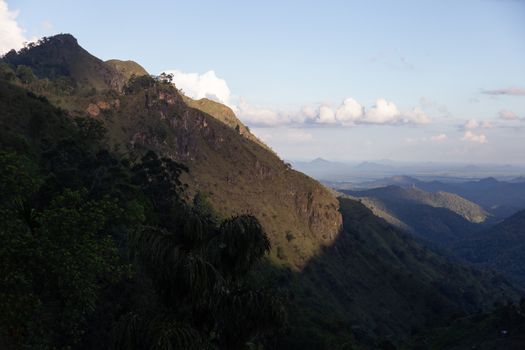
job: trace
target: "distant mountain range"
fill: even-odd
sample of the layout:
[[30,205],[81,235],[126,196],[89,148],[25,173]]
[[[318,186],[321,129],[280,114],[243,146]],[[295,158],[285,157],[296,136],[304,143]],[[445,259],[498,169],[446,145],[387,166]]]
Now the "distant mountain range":
[[312,161],[290,161],[296,169],[302,171],[319,180],[337,182],[350,182],[355,183],[368,181],[405,174],[415,177],[421,180],[429,181],[436,180],[448,182],[459,182],[471,180],[475,180],[487,177],[494,176],[501,180],[510,181],[525,175],[525,165],[509,165],[487,164],[480,165],[431,162],[399,162],[388,160],[369,161],[357,162],[337,162],[331,161],[321,158],[317,158]]
[[[446,184],[438,182],[424,182],[405,176],[400,176],[367,183],[374,186],[393,182],[397,184],[358,191],[340,190],[344,193],[358,199],[378,216],[395,226],[425,240],[432,246],[449,251],[455,256],[478,266],[496,269],[523,286],[525,286],[525,210],[514,212],[517,207],[525,208],[525,183],[501,182],[491,178],[457,184]],[[439,191],[445,188],[469,196],[490,208],[492,215],[481,206],[456,194]],[[494,215],[504,215],[510,212],[514,214],[502,220]],[[419,188],[424,188],[438,192],[428,192]]]
[[497,218],[503,219],[524,208],[525,208],[525,181],[521,181],[522,178],[516,178],[511,181],[500,181],[492,177],[485,178],[477,180],[472,180],[460,182],[428,181],[422,181],[416,178],[408,176],[395,176],[357,184],[352,184],[328,182],[327,185],[335,188],[346,189],[349,187],[354,190],[361,189],[368,189],[393,185],[399,186],[405,188],[417,188],[431,193],[440,192],[446,192],[455,194],[479,205],[489,213]]

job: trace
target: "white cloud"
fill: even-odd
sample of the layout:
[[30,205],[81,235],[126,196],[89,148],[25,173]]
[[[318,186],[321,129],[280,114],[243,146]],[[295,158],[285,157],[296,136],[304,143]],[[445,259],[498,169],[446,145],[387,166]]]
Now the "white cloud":
[[218,77],[213,70],[207,72],[202,74],[194,73],[185,73],[178,70],[166,70],[165,73],[173,74],[173,81],[176,87],[183,90],[184,94],[191,98],[196,99],[208,98],[225,104],[231,107],[231,92],[225,80]]
[[0,54],[4,54],[13,49],[17,50],[23,47],[24,43],[28,41],[24,34],[24,30],[19,26],[16,20],[18,15],[18,11],[10,11],[7,4],[5,0],[0,0]]
[[324,105],[322,105],[319,109],[318,117],[316,120],[317,123],[326,124],[334,124],[337,122],[336,120],[334,111],[328,106]]
[[354,98],[348,98],[344,100],[342,105],[337,109],[336,114],[336,119],[344,125],[353,125],[358,120],[363,117],[364,113],[364,109],[362,105],[358,103]]
[[493,95],[508,95],[521,96],[525,96],[525,88],[515,87],[512,87],[508,88],[492,90],[484,90],[483,92],[484,94]]
[[427,124],[431,122],[431,120],[424,112],[424,111],[417,107],[403,113],[399,116],[399,122],[403,124]]
[[500,119],[509,121],[516,120],[521,120],[519,119],[525,120],[525,118],[519,118],[516,113],[513,112],[508,110],[501,110],[499,113],[499,117]]
[[435,135],[431,137],[431,140],[437,142],[442,142],[448,139],[447,135],[443,133],[440,134],[436,135]]
[[238,104],[235,109],[238,115],[241,116],[242,120],[249,123],[257,125],[277,125],[281,124],[282,119],[279,114],[270,109],[262,108],[250,105],[247,101],[240,97]]
[[375,105],[373,106],[366,112],[365,119],[367,123],[378,124],[388,124],[394,122],[396,118],[400,113],[397,107],[394,103],[387,101],[384,99],[378,99]]
[[366,109],[353,98],[346,98],[342,104],[335,109],[328,105],[324,104],[316,106],[306,106],[296,111],[289,112],[281,111],[276,111],[252,106],[242,99],[235,110],[241,119],[249,124],[252,123],[259,126],[268,126],[304,124],[351,126],[361,124],[390,125],[413,124],[426,124],[430,122],[430,118],[420,109],[416,108],[402,112],[397,107],[394,103],[383,99],[378,99],[372,107]]
[[472,130],[480,128],[487,129],[493,128],[492,122],[488,121],[479,122],[475,119],[470,119],[463,125],[463,129],[466,130]]
[[518,118],[517,116],[514,112],[506,110],[501,110],[499,113],[499,115],[500,119],[507,120],[517,120]]
[[241,97],[234,97],[224,79],[218,77],[212,70],[203,74],[193,73],[185,73],[178,70],[168,70],[164,72],[173,74],[173,81],[176,87],[182,89],[185,94],[194,99],[209,98],[225,104],[232,108],[240,119],[250,125],[257,126],[277,126],[306,124],[313,125],[327,125],[350,126],[361,124],[388,124],[392,125],[409,124],[425,124],[430,122],[430,118],[418,107],[401,112],[394,103],[383,98],[377,99],[374,105],[367,109],[352,97],[346,98],[338,107],[334,108],[325,104],[304,106],[293,111],[284,111],[261,107],[253,105]]
[[488,129],[493,128],[493,124],[489,121],[485,121],[481,124],[481,128]]
[[479,127],[480,126],[478,122],[474,119],[471,119],[467,121],[464,126],[465,129],[475,129]]
[[470,131],[466,131],[462,139],[462,140],[471,142],[483,144],[488,142],[485,134],[481,133],[477,134],[469,130]]

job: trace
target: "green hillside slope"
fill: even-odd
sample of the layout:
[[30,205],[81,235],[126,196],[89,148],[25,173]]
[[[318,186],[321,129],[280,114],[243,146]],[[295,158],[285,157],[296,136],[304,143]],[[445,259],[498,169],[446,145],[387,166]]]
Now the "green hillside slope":
[[472,234],[483,228],[490,218],[487,212],[478,205],[452,193],[440,192],[431,193],[415,188],[404,188],[396,186],[389,186],[361,191],[342,190],[342,192],[358,198],[377,215],[383,218],[395,226],[413,233],[432,242],[446,247],[452,242]]
[[481,232],[474,237],[459,242],[452,248],[456,253],[470,262],[484,266],[487,266],[498,270],[510,277],[515,279],[525,286],[525,210],[522,210],[489,229]]

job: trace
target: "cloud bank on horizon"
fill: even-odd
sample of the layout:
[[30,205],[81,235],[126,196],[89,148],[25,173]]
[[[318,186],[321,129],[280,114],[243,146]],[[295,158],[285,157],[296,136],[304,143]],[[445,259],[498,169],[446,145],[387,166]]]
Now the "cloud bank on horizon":
[[201,74],[195,73],[185,73],[178,70],[168,69],[163,72],[173,74],[173,83],[188,96],[194,99],[208,98],[224,104],[230,107],[242,121],[250,125],[260,127],[271,127],[288,125],[299,126],[304,125],[313,126],[320,125],[349,127],[361,124],[384,125],[429,124],[431,120],[419,106],[405,110],[400,110],[394,103],[383,98],[378,98],[373,105],[367,108],[351,97],[346,98],[339,106],[333,107],[327,104],[313,104],[299,107],[292,111],[284,111],[251,105],[246,99],[232,94],[225,80],[218,77],[213,70]]

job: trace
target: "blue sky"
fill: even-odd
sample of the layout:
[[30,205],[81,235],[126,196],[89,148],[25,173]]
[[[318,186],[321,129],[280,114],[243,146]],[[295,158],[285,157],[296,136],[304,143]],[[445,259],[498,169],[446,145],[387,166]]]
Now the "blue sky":
[[336,160],[392,159],[396,160],[525,163],[525,1],[500,0],[454,1],[223,1],[38,1],[8,0],[7,5],[23,36],[27,39],[62,32],[72,33],[87,50],[103,59],[116,58],[136,60],[150,72],[174,71],[176,83],[190,96],[215,98],[230,105],[244,122],[283,157],[289,159],[312,159],[319,156]]

